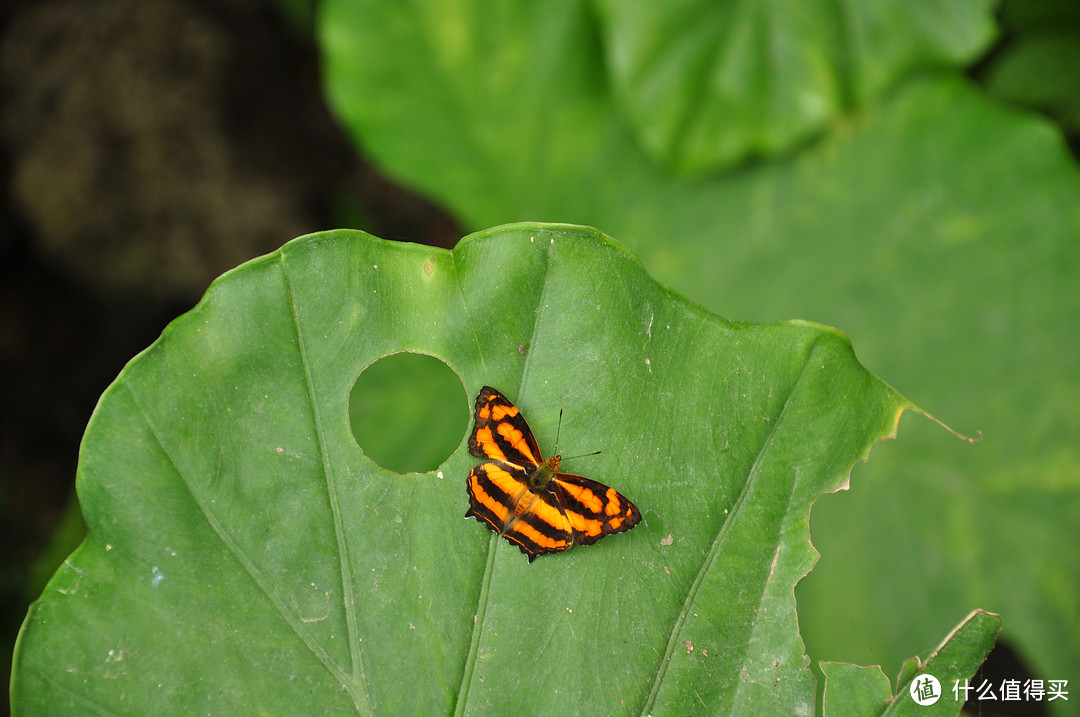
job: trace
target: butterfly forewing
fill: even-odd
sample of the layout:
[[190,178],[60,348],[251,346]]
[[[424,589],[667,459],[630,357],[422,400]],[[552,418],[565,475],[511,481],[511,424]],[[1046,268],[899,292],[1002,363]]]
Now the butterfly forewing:
[[496,389],[485,386],[478,396],[475,406],[475,426],[469,440],[469,452],[476,457],[507,461],[522,466],[536,466],[543,460],[535,439],[527,423],[516,407]]
[[[474,517],[518,547],[531,561],[539,555],[564,551],[576,544],[591,545],[606,535],[629,530],[641,520],[640,513],[633,503],[612,488],[593,480],[572,474],[556,473],[544,488],[532,489],[528,481],[543,459],[534,437],[519,410],[501,393],[490,387],[484,387],[478,396],[475,409],[475,426],[469,440],[470,454],[489,460],[472,468],[466,478],[470,507],[465,517]],[[558,459],[553,457],[551,468],[558,468]]]

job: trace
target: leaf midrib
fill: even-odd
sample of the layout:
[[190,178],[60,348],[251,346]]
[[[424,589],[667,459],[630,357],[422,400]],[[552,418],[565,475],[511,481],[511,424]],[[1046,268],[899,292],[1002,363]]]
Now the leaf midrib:
[[[489,540],[487,561],[478,598],[478,602],[473,629],[470,638],[469,648],[454,710],[455,717],[464,714],[467,705],[474,669],[484,625],[486,611],[490,598],[490,586],[500,536],[492,534]],[[540,290],[537,309],[533,314],[536,318],[529,341],[530,348],[536,345],[536,337],[538,332],[549,287],[551,273],[550,264],[552,243],[547,243],[547,250],[542,253],[546,263],[541,272],[543,283]],[[522,397],[534,352],[530,350],[526,357],[517,394],[518,400]],[[464,290],[460,282],[460,275],[456,275],[455,279],[461,288],[464,302]],[[477,351],[481,352],[480,342],[476,341]]]

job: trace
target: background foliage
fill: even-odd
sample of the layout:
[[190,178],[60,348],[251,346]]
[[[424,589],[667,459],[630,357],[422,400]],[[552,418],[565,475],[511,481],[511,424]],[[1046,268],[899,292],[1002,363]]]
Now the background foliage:
[[[856,475],[851,493],[820,501],[812,525],[823,562],[799,589],[801,622],[813,657],[890,664],[931,646],[936,636],[977,605],[1005,615],[1004,639],[1036,676],[1065,678],[1080,666],[1080,550],[1072,530],[1080,511],[1076,402],[1080,395],[1080,354],[1075,326],[1080,325],[1080,175],[1057,128],[1030,112],[1007,106],[964,75],[995,38],[995,20],[987,3],[866,3],[842,5],[836,14],[807,3],[685,3],[657,5],[573,0],[535,5],[475,1],[402,5],[330,0],[319,22],[329,97],[357,143],[390,173],[449,206],[469,227],[522,218],[567,220],[599,226],[625,240],[659,278],[724,315],[755,319],[803,316],[841,327],[849,333],[867,365],[959,430],[986,437],[971,447],[930,426],[904,423],[904,440]],[[1008,66],[1026,61],[1010,49],[990,73],[1003,89]]]

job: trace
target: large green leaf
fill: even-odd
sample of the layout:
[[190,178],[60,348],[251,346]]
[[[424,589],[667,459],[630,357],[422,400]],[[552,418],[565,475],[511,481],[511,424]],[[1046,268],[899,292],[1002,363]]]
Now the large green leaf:
[[615,91],[606,84],[604,33],[580,2],[503,5],[475,0],[454,6],[327,0],[322,24],[329,91],[344,122],[388,171],[437,197],[474,228],[525,217],[595,224],[629,244],[657,277],[725,315],[765,321],[800,315],[841,327],[853,337],[864,362],[959,430],[986,437],[973,447],[924,422],[905,422],[903,442],[884,447],[870,466],[858,468],[851,492],[824,498],[815,506],[814,528],[824,562],[800,587],[800,615],[811,655],[824,659],[891,664],[933,647],[941,634],[977,606],[992,609],[1005,619],[1003,638],[1017,649],[1036,677],[1053,680],[1080,665],[1080,546],[1073,535],[1080,510],[1080,412],[1080,241],[1080,177],[1060,138],[1047,123],[991,103],[965,80],[933,73],[903,84],[793,157],[694,181],[672,178],[645,156],[612,100]]
[[[466,238],[452,251],[382,241],[351,230],[312,235],[230,272],[127,367],[100,400],[83,442],[77,485],[89,533],[30,610],[18,644],[12,690],[15,712],[184,713],[587,713],[810,713],[816,688],[797,630],[793,587],[816,559],[807,535],[810,502],[823,491],[836,489],[875,441],[891,434],[906,401],[857,363],[846,338],[833,330],[801,322],[764,325],[723,321],[651,280],[631,255],[592,229],[525,224],[495,229]],[[378,467],[356,445],[346,419],[350,388],[361,369],[379,357],[402,350],[428,353],[445,361],[461,378],[463,404],[485,383],[503,388],[526,412],[544,447],[552,443],[560,406],[565,409],[561,443],[567,450],[603,448],[587,471],[632,497],[645,519],[634,531],[529,564],[519,552],[465,515],[464,475],[475,460],[462,442],[436,472],[401,476]]]
[[911,69],[969,62],[993,35],[989,1],[963,2],[936,0],[913,3],[885,0],[836,3],[831,0],[765,0],[758,2],[594,0],[601,13],[604,50],[620,106],[625,108],[645,149],[654,157],[682,172],[699,172],[722,167],[750,155],[773,155],[817,134],[851,106],[868,104]]

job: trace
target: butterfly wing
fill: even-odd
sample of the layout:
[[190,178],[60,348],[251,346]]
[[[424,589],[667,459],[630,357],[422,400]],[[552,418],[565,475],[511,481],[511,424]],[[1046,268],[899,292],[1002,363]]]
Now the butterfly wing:
[[641,514],[633,503],[614,489],[596,481],[578,475],[558,473],[552,481],[552,493],[559,503],[569,523],[575,544],[590,545],[607,535],[628,531],[640,522]]
[[475,425],[469,440],[469,449],[471,454],[478,457],[504,461],[528,467],[535,467],[543,460],[533,434],[521,413],[507,398],[495,389],[485,386],[478,396],[475,407]]
[[518,547],[531,561],[539,555],[564,551],[576,544],[590,545],[607,535],[629,530],[641,520],[640,512],[628,499],[604,484],[573,474],[556,474],[546,488],[533,490],[529,486],[529,477],[544,460],[526,420],[512,402],[494,388],[485,386],[478,396],[475,407],[475,425],[469,440],[470,453],[487,461],[472,468],[466,478],[470,507],[465,517],[474,517]]
[[471,506],[465,517],[475,517],[519,548],[531,562],[538,555],[562,551],[571,547],[575,541],[569,520],[553,492],[547,490],[534,492],[528,489],[529,470],[505,461],[497,460],[483,463],[472,468],[467,476],[467,490]]
[[467,478],[467,490],[470,504],[470,508],[465,517],[475,517],[486,525],[493,531],[500,534],[512,520],[514,508],[524,494],[528,492],[528,471],[522,467],[503,461],[491,461],[474,466],[469,472]]

